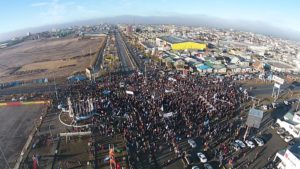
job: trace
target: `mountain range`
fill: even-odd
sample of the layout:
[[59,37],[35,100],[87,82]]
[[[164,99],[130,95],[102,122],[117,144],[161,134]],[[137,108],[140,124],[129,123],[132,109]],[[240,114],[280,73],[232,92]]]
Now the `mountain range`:
[[20,36],[24,36],[28,32],[35,33],[43,31],[50,30],[53,28],[62,28],[71,26],[90,25],[98,24],[103,23],[110,23],[115,24],[119,23],[138,24],[172,24],[176,25],[197,26],[213,27],[218,28],[230,29],[234,29],[240,31],[245,31],[267,35],[291,40],[300,41],[300,32],[295,30],[289,29],[278,28],[261,21],[234,20],[226,19],[204,15],[199,15],[169,16],[141,16],[125,15],[120,16],[108,17],[102,18],[98,18],[86,20],[76,21],[65,23],[52,25],[48,25],[32,28],[28,28],[10,32],[0,34],[0,41],[6,40],[15,37]]

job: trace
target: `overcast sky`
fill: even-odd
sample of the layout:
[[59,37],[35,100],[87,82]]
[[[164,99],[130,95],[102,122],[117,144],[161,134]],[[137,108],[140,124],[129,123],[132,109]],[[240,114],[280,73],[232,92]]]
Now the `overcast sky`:
[[300,0],[0,0],[0,33],[3,33],[25,28],[68,22],[87,19],[124,15],[155,16],[167,16],[190,15],[207,15],[227,19],[238,20],[261,21],[276,27],[300,31],[300,22],[299,18],[300,14]]

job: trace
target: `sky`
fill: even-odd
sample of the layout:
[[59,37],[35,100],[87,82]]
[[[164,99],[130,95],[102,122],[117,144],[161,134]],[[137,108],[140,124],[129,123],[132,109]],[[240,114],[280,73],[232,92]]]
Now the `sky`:
[[300,22],[299,18],[300,14],[300,0],[0,0],[0,33],[4,33],[26,28],[46,25],[57,24],[95,18],[110,17],[124,15],[151,16],[155,16],[204,15],[218,17],[224,19],[252,21],[258,21],[266,23],[279,28],[290,29],[300,31]]

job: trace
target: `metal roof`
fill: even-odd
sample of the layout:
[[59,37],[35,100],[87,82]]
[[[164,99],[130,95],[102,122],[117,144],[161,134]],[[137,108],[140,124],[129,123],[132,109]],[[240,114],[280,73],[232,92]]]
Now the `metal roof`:
[[176,43],[186,42],[187,40],[177,37],[171,36],[160,36],[162,37],[158,37],[161,39],[168,42],[173,44]]
[[293,153],[299,160],[300,158],[300,144],[299,143],[295,143],[294,145],[289,148],[289,151]]

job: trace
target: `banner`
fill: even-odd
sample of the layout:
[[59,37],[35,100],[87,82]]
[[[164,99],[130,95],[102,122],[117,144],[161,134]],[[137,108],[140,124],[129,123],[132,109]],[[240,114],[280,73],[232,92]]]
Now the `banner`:
[[132,91],[126,91],[127,94],[134,95],[134,92]]
[[171,112],[163,114],[163,117],[166,118],[173,116],[173,112]]
[[277,76],[273,75],[272,78],[272,80],[282,85],[283,83],[284,85],[284,79],[281,78]]

